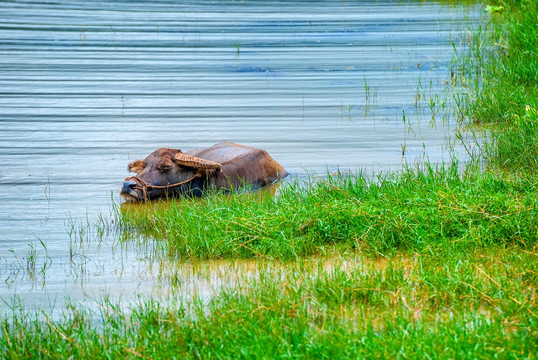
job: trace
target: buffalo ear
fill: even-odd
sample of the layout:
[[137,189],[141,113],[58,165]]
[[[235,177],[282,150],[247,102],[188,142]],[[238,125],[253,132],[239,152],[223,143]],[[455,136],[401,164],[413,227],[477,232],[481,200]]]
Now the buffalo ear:
[[130,163],[129,162],[128,169],[131,172],[140,173],[144,168],[143,160],[137,160]]

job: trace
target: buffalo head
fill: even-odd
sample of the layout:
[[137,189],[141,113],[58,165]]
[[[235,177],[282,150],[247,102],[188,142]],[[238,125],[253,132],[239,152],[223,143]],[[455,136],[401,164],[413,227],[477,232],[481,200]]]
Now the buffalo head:
[[208,171],[219,171],[221,167],[220,163],[213,161],[203,159],[187,154],[175,149],[162,148],[153,152],[143,160],[136,160],[128,165],[128,170],[137,174],[124,180],[121,192],[121,196],[129,201],[141,201],[168,196],[178,192],[187,193],[186,189],[193,189],[193,183],[202,181]]

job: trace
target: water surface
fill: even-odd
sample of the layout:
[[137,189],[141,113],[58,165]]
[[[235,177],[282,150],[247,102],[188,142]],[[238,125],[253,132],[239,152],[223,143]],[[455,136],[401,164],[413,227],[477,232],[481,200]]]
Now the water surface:
[[[152,2],[4,1],[0,3],[0,297],[8,302],[19,296],[26,304],[62,308],[65,296],[78,300],[91,299],[107,294],[114,297],[154,293],[156,285],[151,268],[152,258],[134,245],[120,245],[116,235],[79,234],[88,243],[73,250],[74,234],[68,235],[71,225],[93,220],[98,213],[108,217],[113,201],[119,202],[118,195],[128,162],[145,156],[159,147],[179,148],[185,151],[226,140],[265,149],[294,176],[303,177],[309,172],[322,174],[339,170],[396,171],[403,164],[426,158],[435,163],[451,160],[452,137],[458,125],[453,113],[450,60],[465,31],[477,21],[477,9],[429,2],[398,1],[346,2],[282,1]],[[455,146],[455,154],[463,156],[463,150]]]

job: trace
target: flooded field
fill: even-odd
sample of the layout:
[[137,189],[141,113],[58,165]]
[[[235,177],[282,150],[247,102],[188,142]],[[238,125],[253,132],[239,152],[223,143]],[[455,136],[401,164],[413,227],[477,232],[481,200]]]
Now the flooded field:
[[[469,29],[479,20],[478,8],[438,4],[434,2],[260,2],[256,1],[204,2],[57,2],[0,2],[0,286],[1,310],[22,300],[23,306],[61,310],[67,300],[91,302],[104,296],[127,298],[167,291],[173,277],[182,284],[199,284],[201,293],[210,296],[211,282],[200,282],[191,264],[162,282],[160,261],[152,256],[151,241],[143,246],[121,242],[120,235],[107,231],[113,206],[120,203],[119,192],[129,161],[144,157],[160,146],[188,150],[229,141],[265,149],[295,177],[339,171],[389,172],[425,159],[434,163],[449,162],[453,154],[465,159],[465,152],[453,138],[458,125],[457,110],[451,90],[451,58]],[[192,287],[183,286],[181,291],[192,292]]]

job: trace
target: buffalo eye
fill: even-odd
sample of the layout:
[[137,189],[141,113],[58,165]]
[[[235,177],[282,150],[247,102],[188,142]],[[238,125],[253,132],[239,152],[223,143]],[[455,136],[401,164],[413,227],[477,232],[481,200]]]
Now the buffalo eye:
[[161,165],[156,168],[159,170],[159,171],[164,173],[170,171],[172,167],[170,166],[165,165]]

